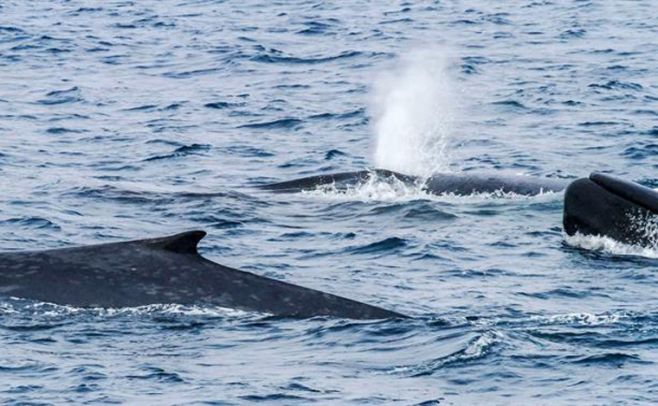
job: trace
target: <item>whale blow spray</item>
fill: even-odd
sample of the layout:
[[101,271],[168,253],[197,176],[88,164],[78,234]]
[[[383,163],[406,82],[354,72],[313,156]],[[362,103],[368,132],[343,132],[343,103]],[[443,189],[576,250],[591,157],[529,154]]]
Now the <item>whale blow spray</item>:
[[448,166],[447,147],[452,127],[454,98],[450,83],[446,60],[438,51],[412,51],[402,57],[398,68],[381,76],[374,86],[373,114],[374,118],[376,139],[374,159],[377,167],[425,177],[439,171],[446,171]]

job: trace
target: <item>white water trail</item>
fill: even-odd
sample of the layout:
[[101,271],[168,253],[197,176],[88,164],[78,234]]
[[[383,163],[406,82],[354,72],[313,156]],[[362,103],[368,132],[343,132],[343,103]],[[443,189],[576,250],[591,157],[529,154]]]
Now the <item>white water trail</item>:
[[431,50],[414,50],[401,58],[397,68],[380,76],[374,87],[373,114],[375,126],[376,141],[374,159],[377,167],[425,177],[440,171],[446,171],[449,165],[448,144],[454,120],[455,93],[452,88],[445,51]]

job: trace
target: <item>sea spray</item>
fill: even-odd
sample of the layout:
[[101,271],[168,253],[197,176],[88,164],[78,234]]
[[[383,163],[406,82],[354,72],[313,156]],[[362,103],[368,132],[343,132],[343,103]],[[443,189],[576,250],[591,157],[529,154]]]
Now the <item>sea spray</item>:
[[571,236],[564,234],[564,238],[566,243],[571,246],[584,249],[590,251],[597,251],[612,255],[625,256],[639,256],[649,258],[658,258],[658,249],[654,247],[645,247],[637,245],[626,244],[605,236],[594,236],[577,233]]
[[379,77],[374,86],[373,114],[374,118],[376,139],[374,159],[377,167],[420,176],[428,176],[435,172],[448,170],[447,148],[454,118],[454,109],[455,99],[444,53],[436,50],[416,50],[400,58],[398,68]]

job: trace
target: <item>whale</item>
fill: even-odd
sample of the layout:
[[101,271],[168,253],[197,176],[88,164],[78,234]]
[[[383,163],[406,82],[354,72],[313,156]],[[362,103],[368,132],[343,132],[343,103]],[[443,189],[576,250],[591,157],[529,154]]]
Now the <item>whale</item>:
[[313,190],[324,187],[331,187],[337,190],[345,190],[356,187],[374,179],[387,182],[400,182],[405,185],[418,187],[427,193],[436,195],[451,194],[462,196],[480,193],[511,193],[529,196],[536,195],[547,192],[558,192],[563,190],[569,182],[562,179],[533,177],[517,175],[492,174],[467,172],[463,173],[437,173],[428,177],[422,177],[402,174],[394,171],[382,169],[367,169],[358,171],[316,175],[293,180],[260,185],[259,189],[280,193],[293,193]]
[[594,172],[588,177],[575,180],[565,189],[563,216],[563,227],[566,234],[572,236],[578,234],[583,235],[608,237],[623,243],[652,248],[658,248],[658,192],[650,188],[606,174]]
[[258,312],[274,316],[305,318],[320,316],[353,319],[375,319],[408,318],[402,314],[339,296],[269,278],[221,265],[202,257],[198,251],[198,244],[207,233],[199,229],[165,237],[37,251],[0,252],[0,295],[78,307],[120,308],[157,304],[212,305],[226,308]]

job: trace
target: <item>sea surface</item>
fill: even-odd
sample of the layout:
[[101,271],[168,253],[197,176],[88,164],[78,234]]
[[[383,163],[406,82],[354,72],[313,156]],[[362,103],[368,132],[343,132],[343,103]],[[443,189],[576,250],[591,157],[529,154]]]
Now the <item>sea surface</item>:
[[8,1],[0,2],[0,250],[4,251],[43,249],[161,236],[199,228],[210,233],[201,243],[202,254],[218,263],[363,301],[414,316],[411,320],[358,321],[326,318],[292,320],[227,309],[169,304],[120,309],[82,309],[12,298],[0,299],[0,402],[7,405],[128,403],[133,404],[423,405],[454,404],[650,404],[658,401],[658,253],[605,241],[573,241],[562,235],[562,193],[525,197],[512,195],[428,196],[421,191],[375,181],[346,192],[326,190],[297,194],[270,194],[257,185],[323,173],[381,167],[412,173],[479,171],[574,179],[600,170],[658,188],[658,14],[653,1],[421,1],[417,2],[335,1]]

